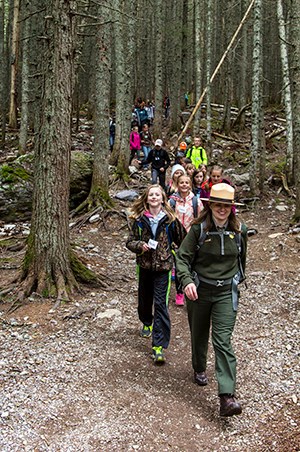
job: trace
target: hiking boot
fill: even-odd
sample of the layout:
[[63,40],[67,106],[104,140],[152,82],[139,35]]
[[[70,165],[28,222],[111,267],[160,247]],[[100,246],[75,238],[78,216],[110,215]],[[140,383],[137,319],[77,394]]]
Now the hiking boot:
[[178,306],[184,306],[184,294],[176,294],[175,304]]
[[147,338],[151,337],[152,333],[152,325],[148,326],[147,325],[143,325],[143,326],[140,332],[140,336],[146,338]]
[[206,386],[208,383],[208,379],[205,371],[201,372],[194,372],[194,379],[195,383],[196,383],[201,386]]
[[231,416],[241,414],[242,410],[240,403],[238,403],[232,394],[222,394],[218,397],[220,397],[220,416]]
[[159,364],[163,364],[165,361],[164,352],[162,346],[154,346],[153,348],[152,346],[152,351],[153,355],[154,363]]

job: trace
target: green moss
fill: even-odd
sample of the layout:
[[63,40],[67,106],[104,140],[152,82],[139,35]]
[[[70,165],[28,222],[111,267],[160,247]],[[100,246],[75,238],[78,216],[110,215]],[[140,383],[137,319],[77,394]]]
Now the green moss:
[[30,175],[24,168],[20,167],[14,167],[7,165],[2,165],[0,168],[0,179],[1,177],[3,183],[16,183],[20,180],[26,180],[30,179]]
[[16,239],[2,239],[4,240],[0,240],[0,248],[6,248],[10,246],[14,245],[18,242],[17,241]]
[[14,262],[15,258],[14,260],[14,257],[0,257],[0,263],[5,263]]
[[33,247],[33,232],[31,232],[28,237],[27,240],[27,247],[25,255],[23,260],[22,267],[22,273],[23,275],[22,280],[27,274],[29,269],[34,258]]
[[88,284],[96,284],[98,283],[98,279],[96,274],[92,271],[87,268],[75,254],[74,252],[71,252],[70,257],[71,268],[77,281],[80,282]]
[[286,162],[285,158],[284,160],[277,161],[270,164],[270,169],[272,173],[276,175],[280,175],[280,174],[285,172]]

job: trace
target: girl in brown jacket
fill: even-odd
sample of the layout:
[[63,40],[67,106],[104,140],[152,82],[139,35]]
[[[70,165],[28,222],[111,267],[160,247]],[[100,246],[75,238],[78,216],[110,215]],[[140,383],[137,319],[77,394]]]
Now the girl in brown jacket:
[[[140,334],[143,338],[152,336],[152,347],[154,362],[160,364],[165,362],[164,349],[168,348],[170,337],[170,319],[168,309],[168,299],[171,281],[171,272],[174,260],[174,247],[179,247],[185,235],[185,230],[176,218],[172,209],[168,204],[166,195],[162,187],[156,184],[148,187],[142,195],[133,203],[131,217],[133,221],[126,245],[128,249],[136,254],[138,281],[138,314],[143,326]],[[154,305],[154,314],[152,312]]]

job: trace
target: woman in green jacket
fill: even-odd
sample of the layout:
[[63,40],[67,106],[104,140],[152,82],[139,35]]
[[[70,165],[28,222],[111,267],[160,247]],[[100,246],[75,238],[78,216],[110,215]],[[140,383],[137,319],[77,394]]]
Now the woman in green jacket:
[[239,292],[237,286],[244,278],[247,243],[247,229],[245,225],[239,223],[232,207],[237,204],[234,200],[234,188],[224,182],[212,186],[210,197],[205,204],[205,209],[195,221],[186,237],[182,243],[176,257],[176,265],[177,273],[187,300],[187,307],[192,347],[192,361],[195,382],[201,386],[207,385],[208,379],[206,374],[207,354],[210,326],[212,324],[212,342],[215,353],[215,368],[220,400],[220,416],[229,416],[240,414],[242,410],[241,406],[234,397],[236,381],[236,360],[231,343],[231,339],[236,318]]

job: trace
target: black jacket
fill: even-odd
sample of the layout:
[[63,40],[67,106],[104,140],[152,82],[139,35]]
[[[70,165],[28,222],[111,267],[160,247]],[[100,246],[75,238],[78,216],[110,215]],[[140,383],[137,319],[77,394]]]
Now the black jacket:
[[152,164],[152,168],[155,169],[159,170],[160,168],[164,168],[165,170],[170,166],[171,162],[168,152],[164,149],[162,148],[158,148],[160,149],[153,148],[149,153],[148,157],[147,158],[146,163],[151,164]]

